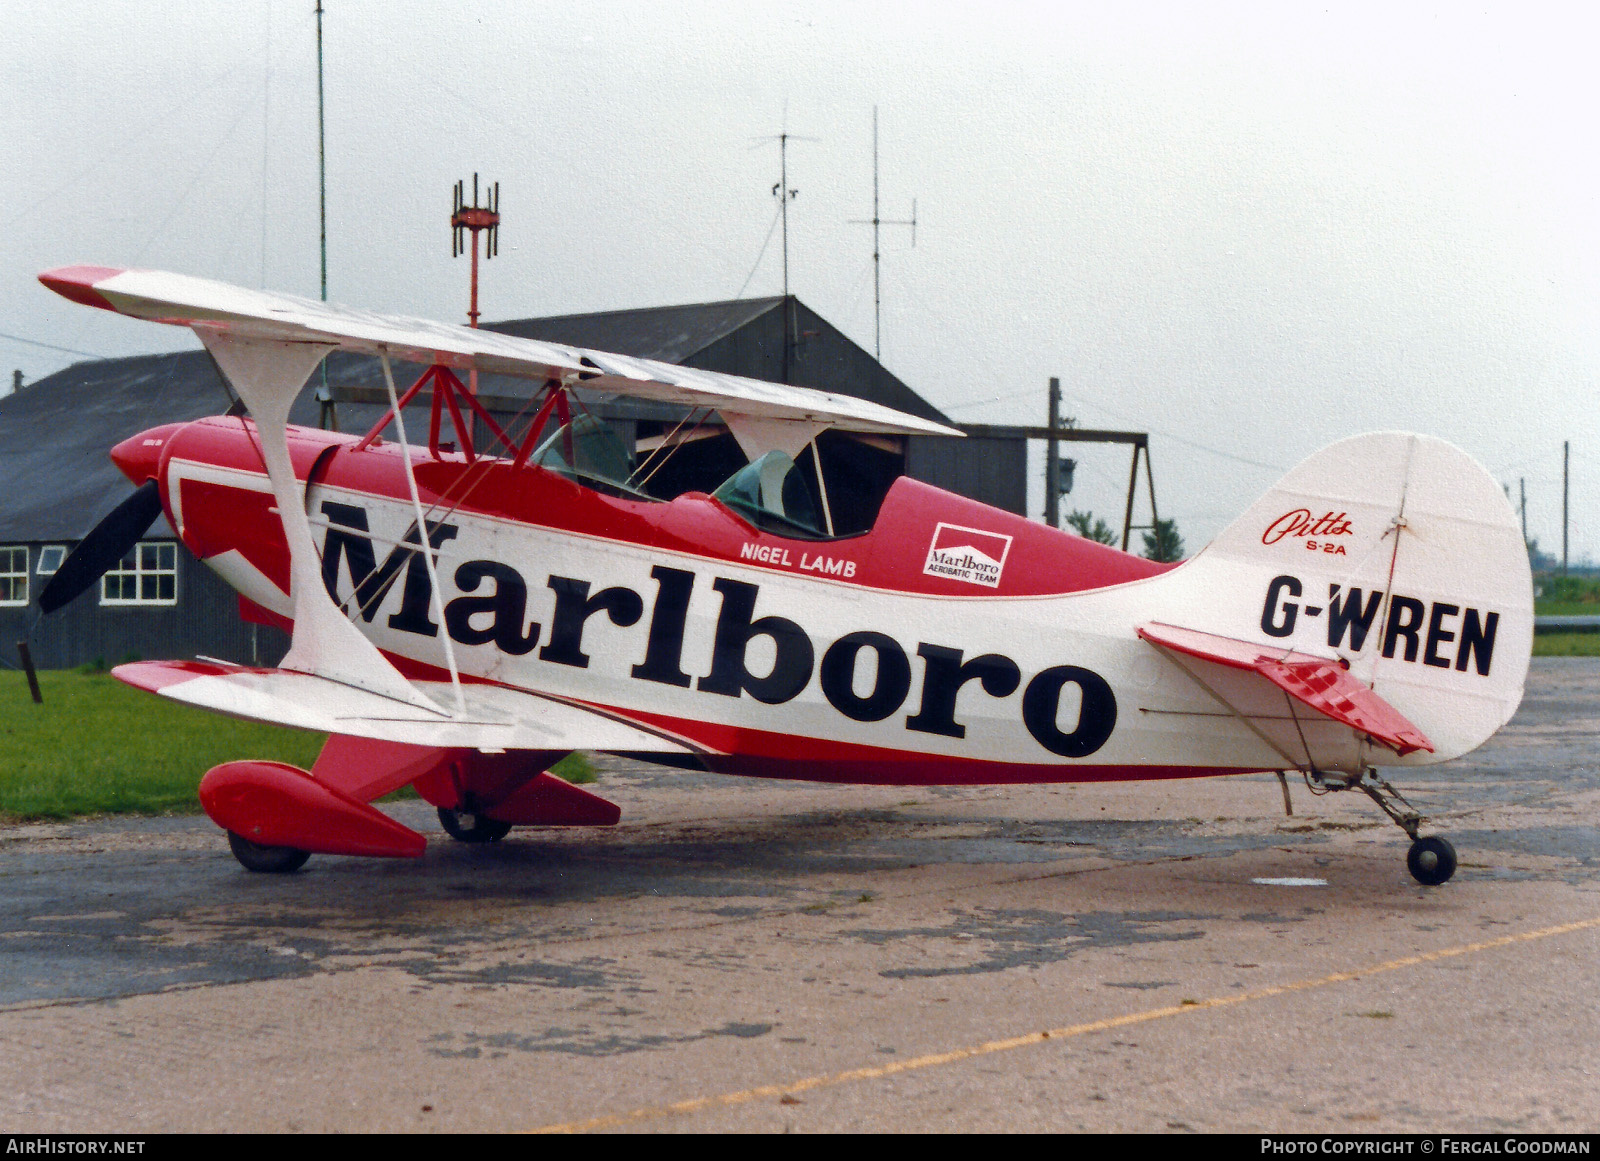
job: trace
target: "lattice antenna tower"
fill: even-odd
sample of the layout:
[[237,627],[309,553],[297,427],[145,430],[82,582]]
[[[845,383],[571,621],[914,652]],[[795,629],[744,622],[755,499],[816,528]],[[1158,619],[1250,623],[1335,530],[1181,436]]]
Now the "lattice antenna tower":
[[894,225],[909,226],[911,230],[911,245],[915,247],[917,219],[917,199],[912,199],[911,218],[903,220],[882,219],[880,215],[879,184],[878,111],[874,105],[873,116],[873,215],[871,219],[853,219],[850,224],[870,224],[873,229],[873,256],[875,344],[875,358],[881,362],[881,326],[880,229],[882,225]]

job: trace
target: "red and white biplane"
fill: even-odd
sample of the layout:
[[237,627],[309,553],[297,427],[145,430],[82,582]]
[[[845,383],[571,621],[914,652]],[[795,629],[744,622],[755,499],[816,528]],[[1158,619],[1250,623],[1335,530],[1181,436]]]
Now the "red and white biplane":
[[[249,412],[145,430],[111,451],[138,491],[77,548],[41,601],[58,608],[122,557],[162,511],[189,549],[239,591],[247,614],[293,631],[284,661],[271,670],[205,660],[130,663],[114,670],[121,680],[178,702],[331,735],[311,772],[267,761],[228,762],[205,775],[200,798],[246,868],[292,871],[312,852],[416,857],[426,839],[370,805],[378,796],[412,783],[457,840],[495,841],[517,825],[610,825],[617,807],[546,772],[573,749],[631,754],[733,774],[858,783],[951,784],[1093,781],[1300,771],[1319,789],[1361,789],[1413,838],[1407,865],[1424,884],[1448,880],[1456,860],[1448,841],[1418,835],[1419,817],[1373,768],[1443,762],[1476,748],[1508,720],[1520,702],[1533,636],[1529,559],[1511,508],[1493,479],[1462,451],[1428,436],[1384,432],[1343,440],[1306,459],[1196,557],[1177,566],[1153,563],[911,480],[896,479],[867,530],[835,535],[823,475],[794,463],[824,429],[893,435],[960,433],[859,399],[432,322],[375,314],[168,273],[75,266],[40,275],[43,284],[77,302],[193,329]],[[644,491],[634,449],[570,404],[575,388],[716,412],[750,461],[717,488],[660,499]],[[339,349],[378,357],[391,411],[365,438],[288,425],[289,407],[323,357]],[[454,375],[468,369],[525,377],[539,385],[521,430],[504,431]],[[428,444],[407,442],[403,405],[425,385],[435,393]],[[473,448],[463,407],[493,431],[497,455]],[[396,388],[393,360],[428,368],[410,391]],[[443,410],[455,420],[459,446],[439,443]]]

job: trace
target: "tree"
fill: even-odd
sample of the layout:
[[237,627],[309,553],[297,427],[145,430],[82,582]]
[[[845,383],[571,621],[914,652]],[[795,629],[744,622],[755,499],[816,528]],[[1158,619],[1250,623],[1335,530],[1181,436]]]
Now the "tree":
[[1097,520],[1090,512],[1074,510],[1066,519],[1067,526],[1083,537],[1102,544],[1113,545],[1117,542],[1115,534],[1102,518]]
[[1175,562],[1181,560],[1184,554],[1184,544],[1177,530],[1175,521],[1157,519],[1152,530],[1143,533],[1146,558],[1158,562]]

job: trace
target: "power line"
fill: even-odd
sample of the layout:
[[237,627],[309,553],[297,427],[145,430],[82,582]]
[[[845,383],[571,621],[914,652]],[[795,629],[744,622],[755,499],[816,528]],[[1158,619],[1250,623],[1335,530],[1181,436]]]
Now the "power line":
[[75,185],[109,160],[125,152],[157,130],[171,130],[175,113],[194,100],[236,74],[250,62],[244,60],[167,108],[148,128],[97,158],[88,165],[51,189],[19,213],[5,221],[4,225],[8,226],[20,221],[40,207],[52,201],[56,195]]
[[81,355],[88,358],[102,360],[111,358],[107,356],[42,342],[0,332],[0,338],[28,345],[70,354]]
[[132,259],[137,264],[176,215],[201,179],[207,174],[214,159],[231,138],[246,114],[254,104],[254,94],[252,93],[225,132],[207,156],[183,192],[170,210]]

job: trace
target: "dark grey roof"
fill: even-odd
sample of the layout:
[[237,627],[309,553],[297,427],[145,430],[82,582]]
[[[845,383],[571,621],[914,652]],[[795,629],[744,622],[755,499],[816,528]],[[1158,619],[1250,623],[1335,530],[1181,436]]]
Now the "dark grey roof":
[[[106,455],[114,444],[149,427],[222,413],[231,400],[208,354],[196,351],[80,362],[0,400],[0,461],[7,475],[0,496],[0,542],[78,540],[129,493],[130,487]],[[764,298],[486,323],[485,329],[764,379],[779,379],[784,363],[783,298]],[[941,422],[949,421],[835,328],[795,300],[789,381],[856,396]],[[339,352],[324,363],[330,388],[382,387],[382,377],[374,358]],[[339,402],[337,415],[343,430],[365,431],[385,410],[369,404]],[[488,375],[479,385],[485,395],[527,396],[536,384]],[[315,426],[320,408],[309,389],[297,400],[291,421]],[[676,410],[628,406],[618,400],[607,409],[620,415],[662,419]],[[163,517],[151,532],[155,537],[172,535]],[[396,371],[402,392],[415,373]]]
[[764,298],[525,319],[486,324],[483,328],[521,337],[549,341],[676,364],[684,362],[718,340],[742,328],[756,318],[779,307],[782,298]]
[[[0,494],[0,541],[70,541],[79,539],[132,491],[130,485],[107,456],[110,448],[123,439],[154,426],[223,413],[231,402],[206,351],[186,351],[173,354],[99,360],[75,364],[0,400],[0,463],[4,464],[5,482]],[[315,422],[317,405],[307,392],[295,407],[295,420]],[[152,531],[155,536],[172,536],[163,516]]]

